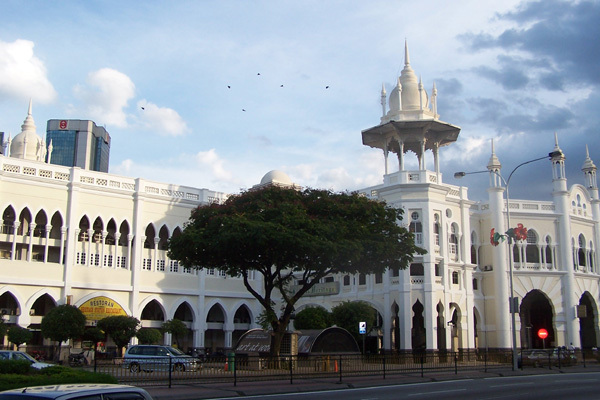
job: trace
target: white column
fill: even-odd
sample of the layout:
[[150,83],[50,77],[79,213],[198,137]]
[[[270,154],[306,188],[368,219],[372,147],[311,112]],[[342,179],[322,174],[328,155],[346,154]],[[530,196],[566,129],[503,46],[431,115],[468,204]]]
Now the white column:
[[42,262],[47,263],[48,258],[49,242],[50,234],[52,227],[52,225],[46,225],[45,230],[45,240],[44,261]]
[[62,228],[61,226],[60,244],[59,257],[59,263],[63,265],[65,264],[64,261],[64,257],[65,239],[67,231],[67,228],[63,226]]
[[88,236],[87,245],[87,249],[86,260],[85,265],[89,267],[91,264],[92,259],[91,252],[91,248],[93,237],[93,233],[94,233],[93,229],[88,229],[87,232]]
[[15,221],[13,225],[13,237],[11,255],[11,260],[14,261],[16,256],[16,248],[17,234],[20,224],[18,221]]
[[104,267],[105,261],[105,243],[107,236],[108,232],[106,231],[102,231],[101,234],[101,248],[100,263],[100,267]]
[[29,238],[27,260],[29,262],[31,262],[32,258],[33,235],[36,225],[35,223],[34,223],[30,223],[32,224],[29,224],[29,230],[28,234]]
[[119,249],[119,243],[121,234],[119,232],[115,232],[114,236],[115,236],[114,250],[113,253],[113,268],[120,268],[120,264],[118,264],[119,256],[120,258]]

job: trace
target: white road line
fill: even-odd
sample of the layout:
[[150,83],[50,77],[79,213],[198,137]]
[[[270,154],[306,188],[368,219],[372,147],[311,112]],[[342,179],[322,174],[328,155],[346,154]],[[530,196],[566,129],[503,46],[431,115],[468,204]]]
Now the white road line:
[[438,394],[443,394],[453,392],[460,392],[468,390],[466,389],[449,389],[451,390],[435,391],[422,392],[420,393],[408,394],[407,397],[420,396]]
[[517,383],[513,383],[497,385],[491,385],[489,386],[490,388],[503,387],[519,386],[528,385],[533,385],[536,383],[532,382],[521,382]]

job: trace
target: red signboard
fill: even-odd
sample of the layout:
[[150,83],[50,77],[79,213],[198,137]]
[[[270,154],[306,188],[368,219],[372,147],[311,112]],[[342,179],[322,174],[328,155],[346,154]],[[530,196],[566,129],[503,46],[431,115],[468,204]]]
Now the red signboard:
[[59,123],[59,128],[62,129],[62,130],[67,129],[67,121],[65,120],[61,120]]
[[546,339],[548,336],[548,331],[546,329],[542,328],[543,329],[539,329],[537,334],[540,339]]

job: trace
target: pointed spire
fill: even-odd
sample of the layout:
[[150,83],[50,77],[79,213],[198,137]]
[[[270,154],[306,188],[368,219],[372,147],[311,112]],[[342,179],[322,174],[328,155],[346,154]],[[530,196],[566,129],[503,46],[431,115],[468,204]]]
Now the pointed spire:
[[386,101],[387,99],[385,87],[384,83],[382,83],[381,97],[380,98],[382,109],[382,118],[385,117],[386,113]]
[[596,170],[596,167],[589,155],[589,151],[587,143],[586,146],[586,158],[583,165],[582,170],[584,172],[589,171]]
[[409,53],[408,48],[407,39],[405,39],[405,66],[409,66],[410,64]]
[[35,132],[36,131],[36,127],[32,116],[32,100],[31,98],[29,103],[28,110],[28,114],[21,127],[22,132],[27,131],[31,131]]
[[491,154],[487,167],[488,170],[498,170],[501,168],[501,164],[495,152],[494,140],[492,138],[491,140]]
[[552,156],[551,160],[553,161],[562,160],[564,161],[565,159],[564,153],[563,153],[558,144],[558,139],[557,132],[554,133],[555,137],[555,147],[552,152],[556,154]]

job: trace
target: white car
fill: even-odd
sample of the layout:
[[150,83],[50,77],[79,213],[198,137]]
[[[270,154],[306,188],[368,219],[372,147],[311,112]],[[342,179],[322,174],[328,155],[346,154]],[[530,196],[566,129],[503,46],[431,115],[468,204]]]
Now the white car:
[[37,361],[37,360],[27,353],[20,351],[4,350],[0,350],[0,359],[9,360],[13,360],[26,361],[30,362],[32,367],[36,369],[41,369],[54,365],[49,363],[41,362]]
[[137,387],[125,385],[105,384],[64,384],[60,385],[37,386],[11,390],[0,392],[0,400],[83,400],[97,399],[112,400],[152,400],[152,397],[143,389]]

